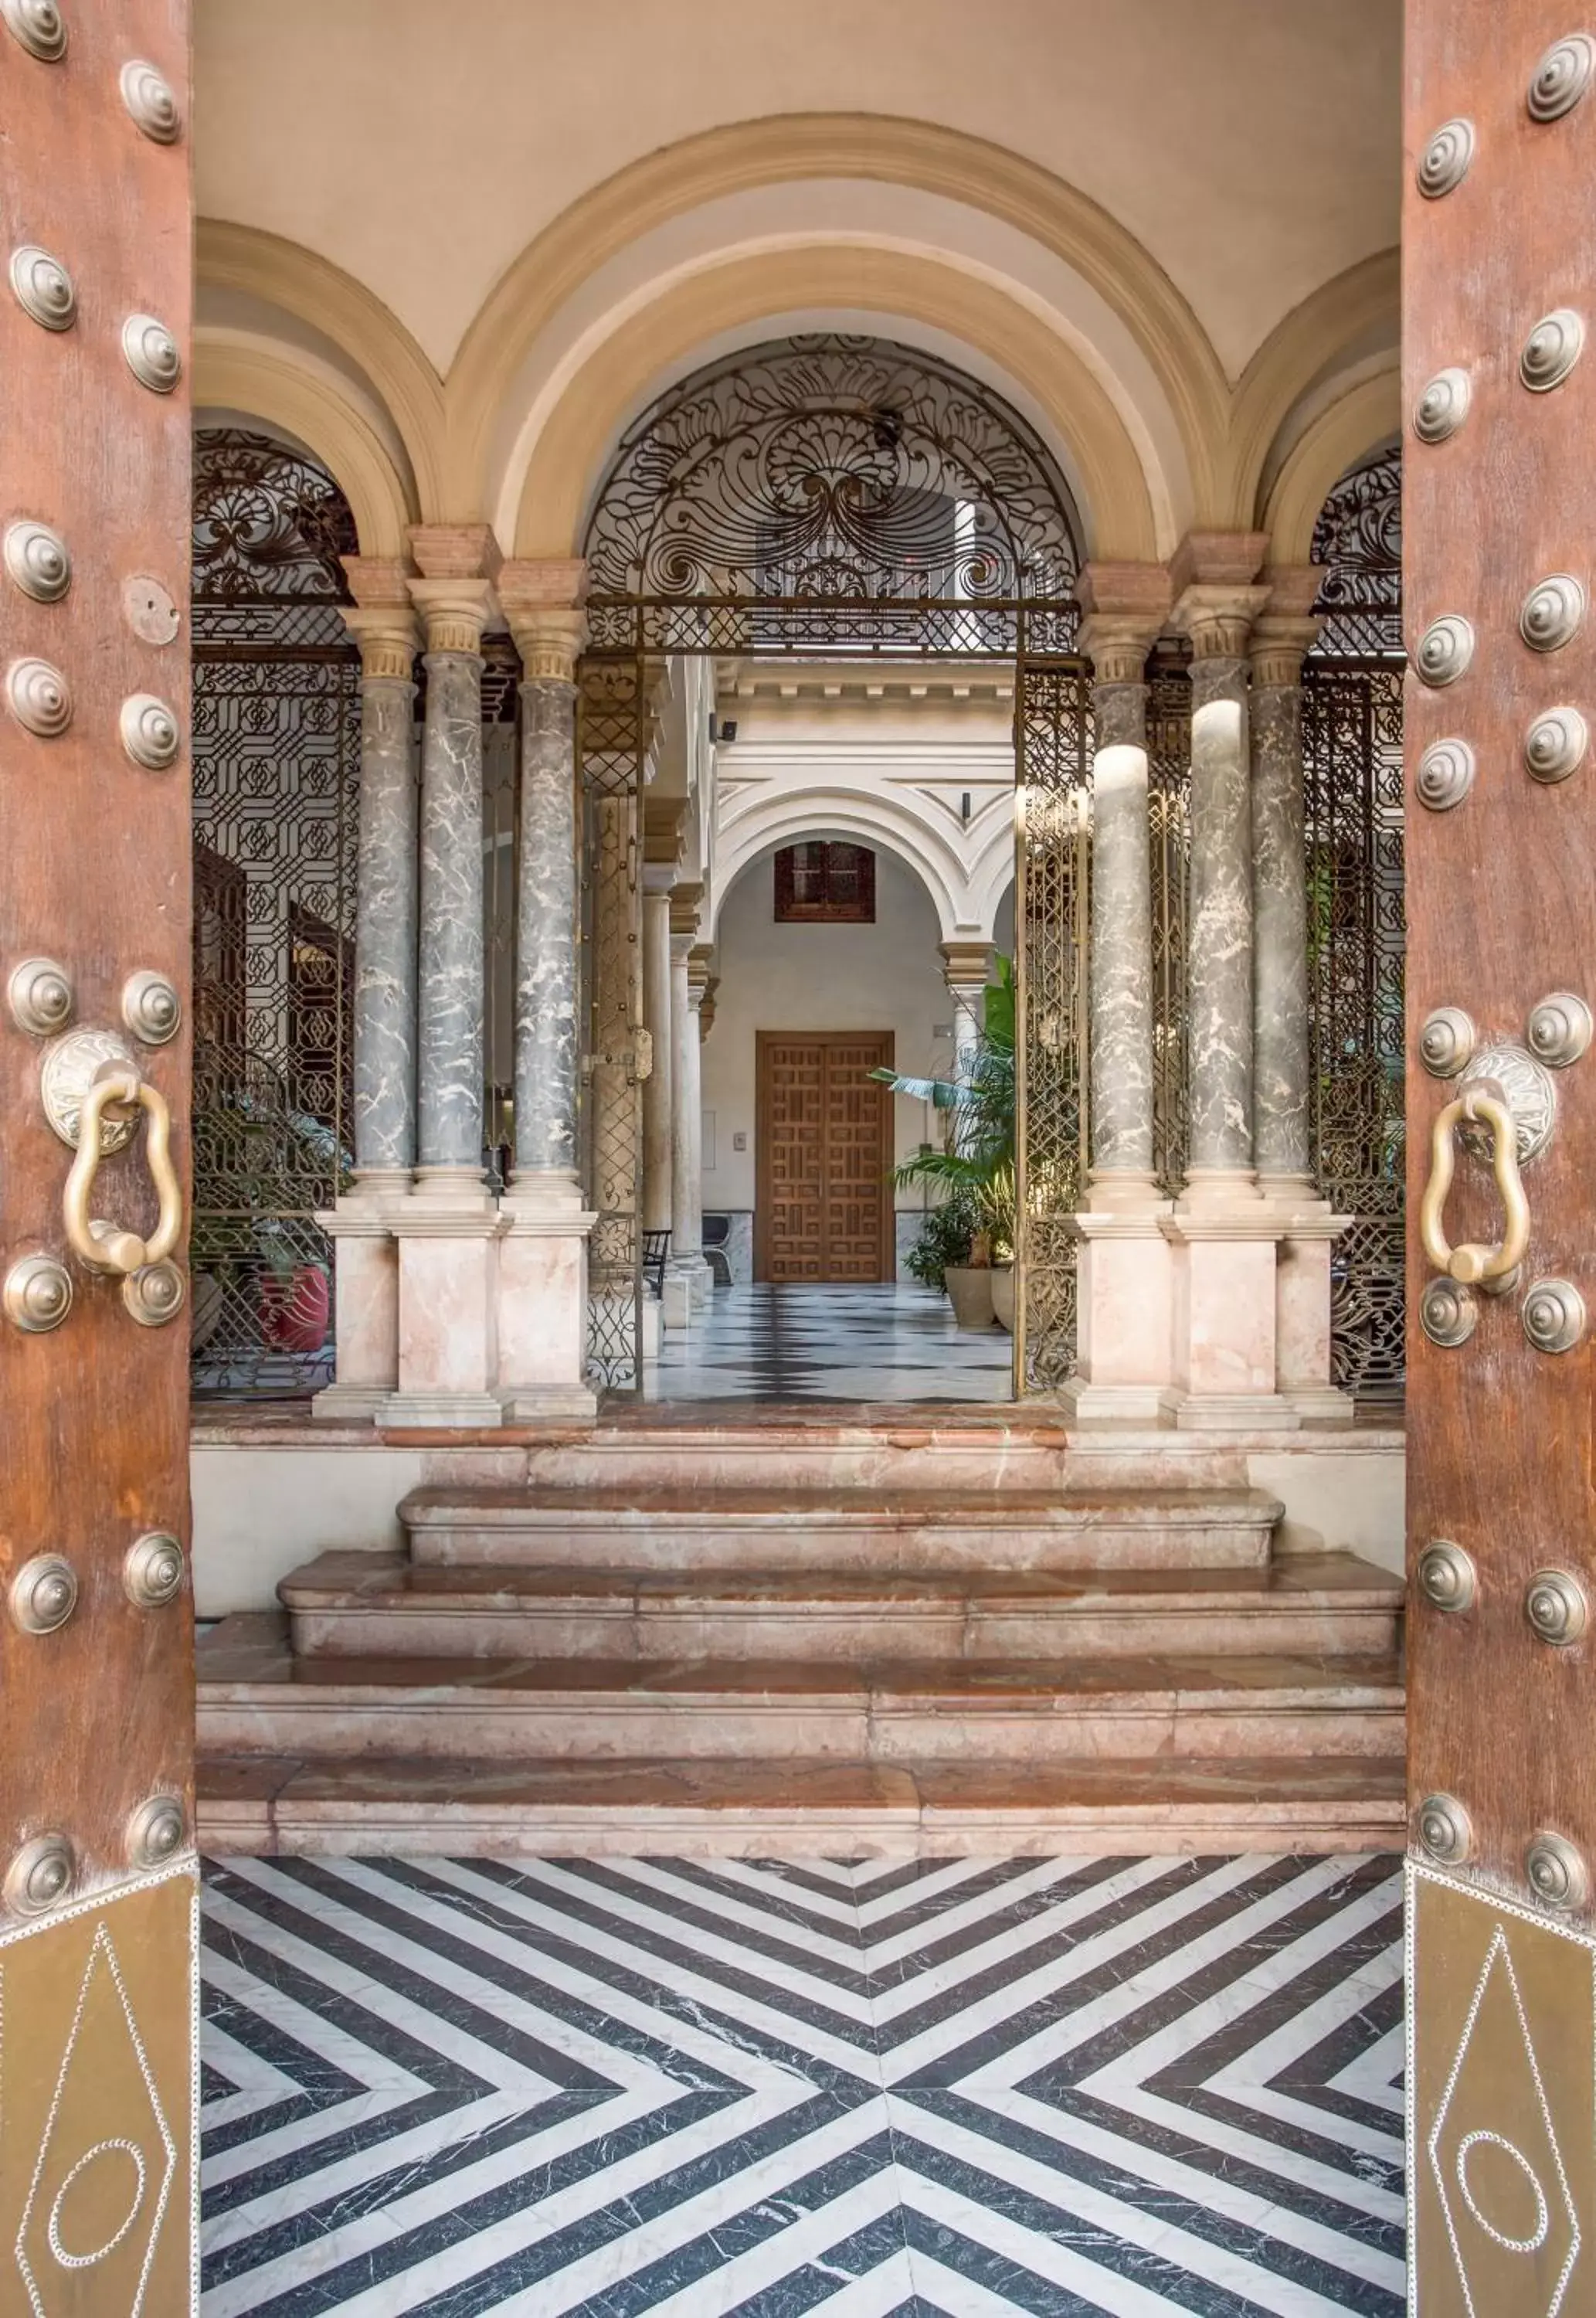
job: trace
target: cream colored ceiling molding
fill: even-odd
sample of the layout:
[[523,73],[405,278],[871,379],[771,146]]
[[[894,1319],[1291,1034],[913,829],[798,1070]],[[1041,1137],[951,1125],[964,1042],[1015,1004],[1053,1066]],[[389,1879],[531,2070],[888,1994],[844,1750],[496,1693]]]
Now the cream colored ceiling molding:
[[201,325],[194,335],[193,402],[251,414],[296,437],[323,462],[347,499],[354,519],[361,554],[371,557],[405,557],[408,529],[417,518],[412,499],[379,433],[324,368],[311,366],[293,351],[266,346],[242,335]]
[[1358,384],[1318,415],[1284,460],[1263,513],[1262,527],[1270,534],[1270,565],[1305,564],[1309,560],[1314,530],[1324,501],[1336,482],[1364,455],[1402,431],[1401,374],[1395,366]]
[[1401,329],[1399,250],[1392,248],[1359,263],[1324,284],[1286,316],[1252,358],[1237,391],[1231,421],[1228,477],[1224,507],[1215,508],[1215,520],[1245,529],[1254,522],[1260,489],[1277,440],[1296,405],[1314,382],[1386,328],[1394,351]]
[[[695,351],[719,334],[773,314],[838,306],[937,328],[976,348],[1027,391],[1076,463],[1089,553],[1138,562],[1157,560],[1161,546],[1152,491],[1135,445],[1109,394],[1073,348],[1039,316],[990,282],[936,258],[883,248],[832,243],[740,257],[683,278],[615,330],[577,372],[550,414],[533,446],[518,504],[515,553],[528,557],[580,554],[587,508],[617,436],[651,385],[687,366]],[[1171,494],[1161,475],[1157,500],[1167,510]]]
[[200,283],[248,292],[304,321],[342,349],[361,370],[390,415],[411,463],[424,520],[464,519],[476,500],[450,508],[444,499],[444,392],[434,367],[390,308],[356,278],[300,244],[258,229],[226,220],[201,219],[196,229],[196,272]]
[[628,166],[574,202],[510,264],[468,329],[448,379],[448,486],[457,505],[480,505],[485,492],[491,440],[514,380],[542,329],[583,282],[625,246],[669,220],[739,191],[806,178],[862,179],[896,184],[941,194],[1006,221],[1069,265],[1119,316],[1146,356],[1177,418],[1200,503],[1211,495],[1224,457],[1231,393],[1222,366],[1195,313],[1150,253],[1108,211],[1051,172],[1009,150],[939,124],[884,115],[794,113],[728,124],[680,141]]

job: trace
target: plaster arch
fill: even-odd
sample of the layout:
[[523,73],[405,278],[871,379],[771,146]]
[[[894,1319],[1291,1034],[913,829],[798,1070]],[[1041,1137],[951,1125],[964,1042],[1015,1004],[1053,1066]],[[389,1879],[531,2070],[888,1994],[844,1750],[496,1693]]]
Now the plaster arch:
[[766,809],[755,804],[723,811],[718,839],[708,939],[715,940],[725,903],[742,876],[785,846],[814,838],[835,838],[891,853],[916,878],[935,909],[940,941],[979,939],[982,929],[968,917],[970,889],[955,851],[937,839],[927,826],[891,801],[841,787],[816,787],[799,795],[778,795]]
[[447,488],[453,502],[475,506],[485,494],[491,437],[523,363],[539,334],[585,279],[625,245],[663,221],[729,194],[805,178],[844,178],[902,184],[945,195],[1014,225],[1071,265],[1122,319],[1151,364],[1178,419],[1200,508],[1214,497],[1215,462],[1224,463],[1230,390],[1218,357],[1188,302],[1139,241],[1102,207],[1039,165],[986,140],[935,122],[883,115],[791,113],[723,125],[679,141],[623,168],[570,204],[509,265],[468,328],[448,378]]
[[202,218],[196,225],[196,278],[202,285],[243,291],[295,318],[330,340],[360,370],[390,415],[412,464],[420,518],[441,521],[452,512],[445,505],[444,463],[445,413],[444,384],[418,345],[389,308],[355,277],[300,244],[265,230],[227,220]]
[[236,334],[201,328],[196,331],[193,359],[193,390],[196,407],[213,406],[248,414],[299,440],[327,467],[349,503],[363,555],[401,559],[406,553],[406,528],[417,518],[412,499],[381,439],[336,379],[301,356],[291,356]]
[[1352,367],[1375,346],[1393,366],[1397,363],[1400,328],[1400,254],[1395,247],[1372,256],[1327,283],[1287,315],[1253,357],[1238,388],[1231,417],[1226,525],[1250,530],[1257,517],[1269,461],[1293,411],[1319,380]]
[[1262,526],[1270,535],[1269,562],[1278,566],[1309,562],[1314,534],[1324,501],[1334,486],[1362,456],[1402,432],[1401,375],[1394,368],[1365,380],[1324,409],[1306,429],[1282,463],[1262,515]]
[[742,328],[773,336],[772,318],[820,309],[871,317],[884,336],[912,339],[914,326],[950,332],[976,348],[1043,411],[1049,433],[1070,451],[1088,553],[1103,560],[1152,561],[1173,551],[1171,501],[1167,486],[1156,488],[1111,397],[1056,330],[997,285],[928,255],[834,241],[737,259],[687,276],[606,337],[567,384],[533,445],[514,517],[515,553],[533,559],[580,555],[588,508],[615,441],[649,394],[698,366],[710,342]]

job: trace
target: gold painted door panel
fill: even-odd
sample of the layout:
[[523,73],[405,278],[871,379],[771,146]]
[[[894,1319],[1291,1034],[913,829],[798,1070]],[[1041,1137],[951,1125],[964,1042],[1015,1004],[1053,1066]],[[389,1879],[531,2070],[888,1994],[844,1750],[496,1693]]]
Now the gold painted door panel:
[[1592,2001],[1596,1857],[1596,1384],[1590,1325],[1596,1307],[1596,1052],[1587,1051],[1596,996],[1596,362],[1584,337],[1596,328],[1596,40],[1555,0],[1408,0],[1403,226],[1404,586],[1410,662],[1406,700],[1409,1037],[1410,2115],[1412,2304],[1423,2318],[1538,2318],[1596,2309],[1596,2012]]
[[0,0],[0,2309],[36,2318],[166,2318],[193,2306],[195,1863],[193,1849],[193,1650],[188,1578],[186,1227],[188,1192],[190,858],[187,625],[191,435],[188,381],[192,263],[188,0]]

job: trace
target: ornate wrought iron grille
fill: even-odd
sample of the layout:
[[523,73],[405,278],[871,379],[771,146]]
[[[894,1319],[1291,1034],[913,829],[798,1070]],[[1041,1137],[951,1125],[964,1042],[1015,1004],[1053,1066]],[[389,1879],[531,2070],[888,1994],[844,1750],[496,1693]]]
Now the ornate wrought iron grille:
[[1082,663],[1027,660],[1018,670],[1016,739],[1021,803],[1016,899],[1018,959],[1017,1062],[1019,1162],[1018,1196],[1016,1386],[1018,1394],[1056,1390],[1075,1366],[1077,1318],[1077,1247],[1068,1226],[1080,1202],[1088,1152],[1087,998],[1091,735],[1089,674]]
[[354,951],[359,757],[359,660],[336,610],[347,599],[338,557],[355,549],[354,521],[332,479],[308,459],[266,436],[218,428],[196,436],[193,508],[194,1069],[193,1269],[193,1385],[201,1393],[300,1392],[330,1379],[332,1245],[314,1219],[334,1199],[350,1160]]
[[1396,444],[1367,456],[1333,487],[1316,521],[1310,559],[1325,569],[1314,609],[1326,616],[1311,657],[1322,660],[1400,659],[1403,655],[1401,576],[1401,449]]
[[1183,1185],[1189,1135],[1188,1056],[1187,1032],[1187,903],[1189,862],[1190,691],[1184,651],[1159,651],[1148,662],[1149,840],[1152,914],[1154,1166],[1161,1187],[1172,1195]]
[[[1009,409],[965,377],[904,347],[874,340],[824,333],[765,346],[700,371],[662,399],[627,435],[598,497],[587,540],[590,652],[585,662],[581,743],[588,819],[586,956],[592,1045],[587,1127],[590,1196],[599,1217],[592,1244],[591,1361],[599,1381],[634,1389],[641,1381],[639,1304],[623,1307],[626,1280],[638,1281],[641,1155],[638,825],[650,665],[668,654],[1011,658],[1037,669],[1029,713],[1018,683],[1016,735],[1036,933],[1019,912],[1019,950],[1042,940],[1030,975],[1036,1014],[1033,1069],[1019,1072],[1022,1172],[1031,1146],[1032,1244],[1046,1271],[1016,1322],[1017,1375],[1034,1389],[1067,1372],[1073,1357],[1074,1248],[1061,1226],[1080,1181],[1085,1056],[1084,777],[1062,772],[1089,762],[1086,676],[1074,660],[1078,528],[1068,491],[1042,444]],[[1027,770],[1031,749],[1040,751],[1034,798]]]
[[1399,1396],[1404,1380],[1404,1223],[1403,664],[1388,661],[1308,661],[1304,671],[1304,739],[1309,919],[1309,1010],[1314,1146],[1321,1189],[1336,1209],[1355,1218],[1332,1253],[1332,1360],[1335,1383],[1361,1398]]

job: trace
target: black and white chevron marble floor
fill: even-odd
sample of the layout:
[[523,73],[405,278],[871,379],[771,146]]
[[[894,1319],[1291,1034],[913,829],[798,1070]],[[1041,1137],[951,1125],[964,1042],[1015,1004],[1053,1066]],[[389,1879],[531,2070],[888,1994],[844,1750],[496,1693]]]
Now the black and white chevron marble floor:
[[907,1863],[241,1861],[208,1871],[204,2074],[204,2316],[631,2318],[1002,2318],[1002,2314],[1399,2318],[1403,2305],[1401,1885],[1393,1859],[1006,1859]]

